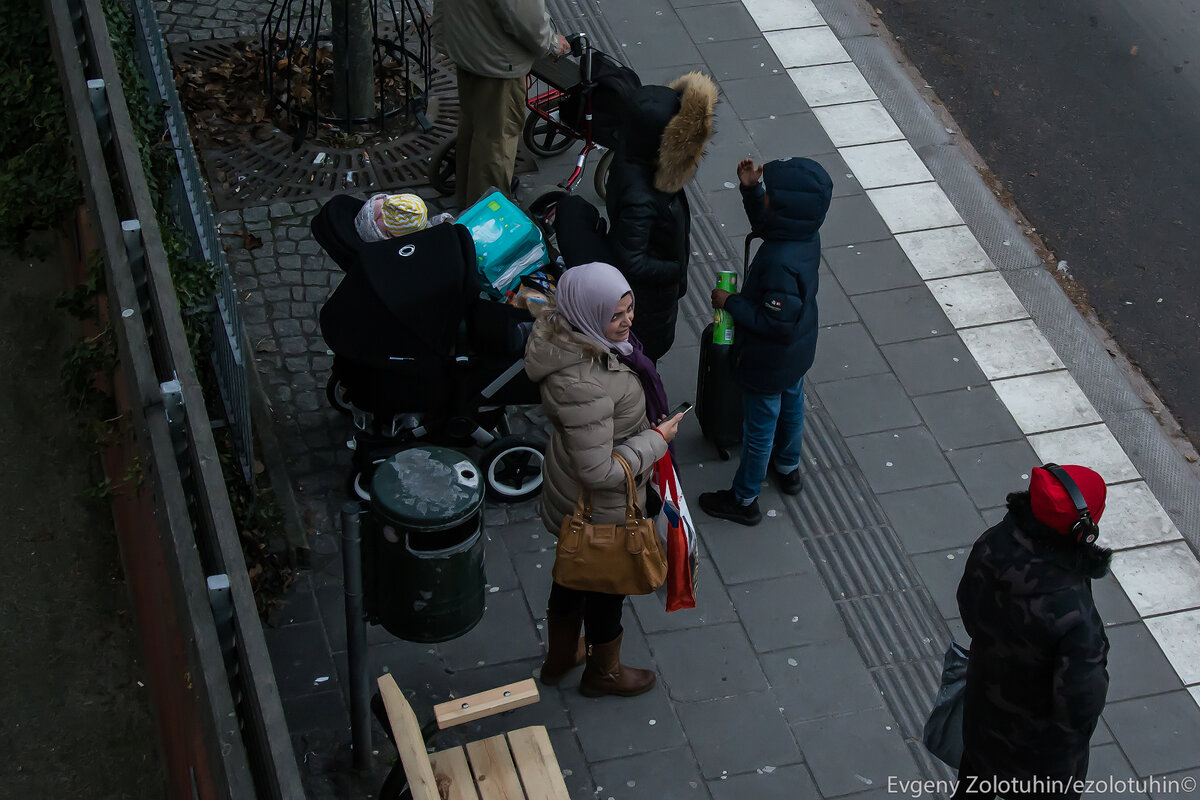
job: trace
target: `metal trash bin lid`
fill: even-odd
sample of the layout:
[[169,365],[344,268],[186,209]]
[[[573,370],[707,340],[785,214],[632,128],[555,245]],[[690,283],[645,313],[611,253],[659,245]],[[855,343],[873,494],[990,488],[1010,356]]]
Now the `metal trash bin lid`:
[[396,525],[419,530],[435,530],[456,525],[476,512],[483,503],[485,489],[478,466],[464,453],[438,446],[424,445],[403,450],[389,458],[378,466],[372,480],[372,504],[379,513]]

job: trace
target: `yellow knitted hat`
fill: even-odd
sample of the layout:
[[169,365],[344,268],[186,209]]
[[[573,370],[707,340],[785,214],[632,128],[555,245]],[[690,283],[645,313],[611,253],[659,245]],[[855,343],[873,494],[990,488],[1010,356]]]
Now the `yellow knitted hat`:
[[427,226],[428,218],[427,208],[423,200],[415,194],[395,194],[385,196],[381,207],[382,227],[388,236],[397,237],[421,230]]

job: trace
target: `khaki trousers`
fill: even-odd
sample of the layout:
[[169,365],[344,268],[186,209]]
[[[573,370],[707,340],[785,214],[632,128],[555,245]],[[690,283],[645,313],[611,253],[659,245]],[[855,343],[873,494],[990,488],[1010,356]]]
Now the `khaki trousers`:
[[457,72],[460,115],[455,153],[456,161],[456,202],[463,211],[481,197],[489,187],[496,187],[506,194],[510,193],[518,142],[525,117],[526,77],[496,78],[480,76],[459,68]]

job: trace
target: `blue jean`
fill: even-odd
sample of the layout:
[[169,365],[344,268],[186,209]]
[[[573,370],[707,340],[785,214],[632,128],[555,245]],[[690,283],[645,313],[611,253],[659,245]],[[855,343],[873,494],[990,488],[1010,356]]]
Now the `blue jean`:
[[734,478],[732,489],[739,502],[746,505],[756,498],[765,479],[769,463],[773,460],[776,470],[784,474],[790,473],[799,467],[804,418],[803,378],[780,394],[768,395],[743,392],[743,439],[741,461]]

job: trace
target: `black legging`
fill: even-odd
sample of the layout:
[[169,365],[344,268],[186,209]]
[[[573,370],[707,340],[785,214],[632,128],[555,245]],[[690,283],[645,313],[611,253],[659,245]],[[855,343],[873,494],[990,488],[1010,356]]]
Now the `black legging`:
[[626,596],[572,589],[553,582],[548,602],[548,613],[553,616],[566,617],[581,613],[584,621],[586,639],[589,643],[604,644],[616,639],[622,632],[621,620],[622,606]]

